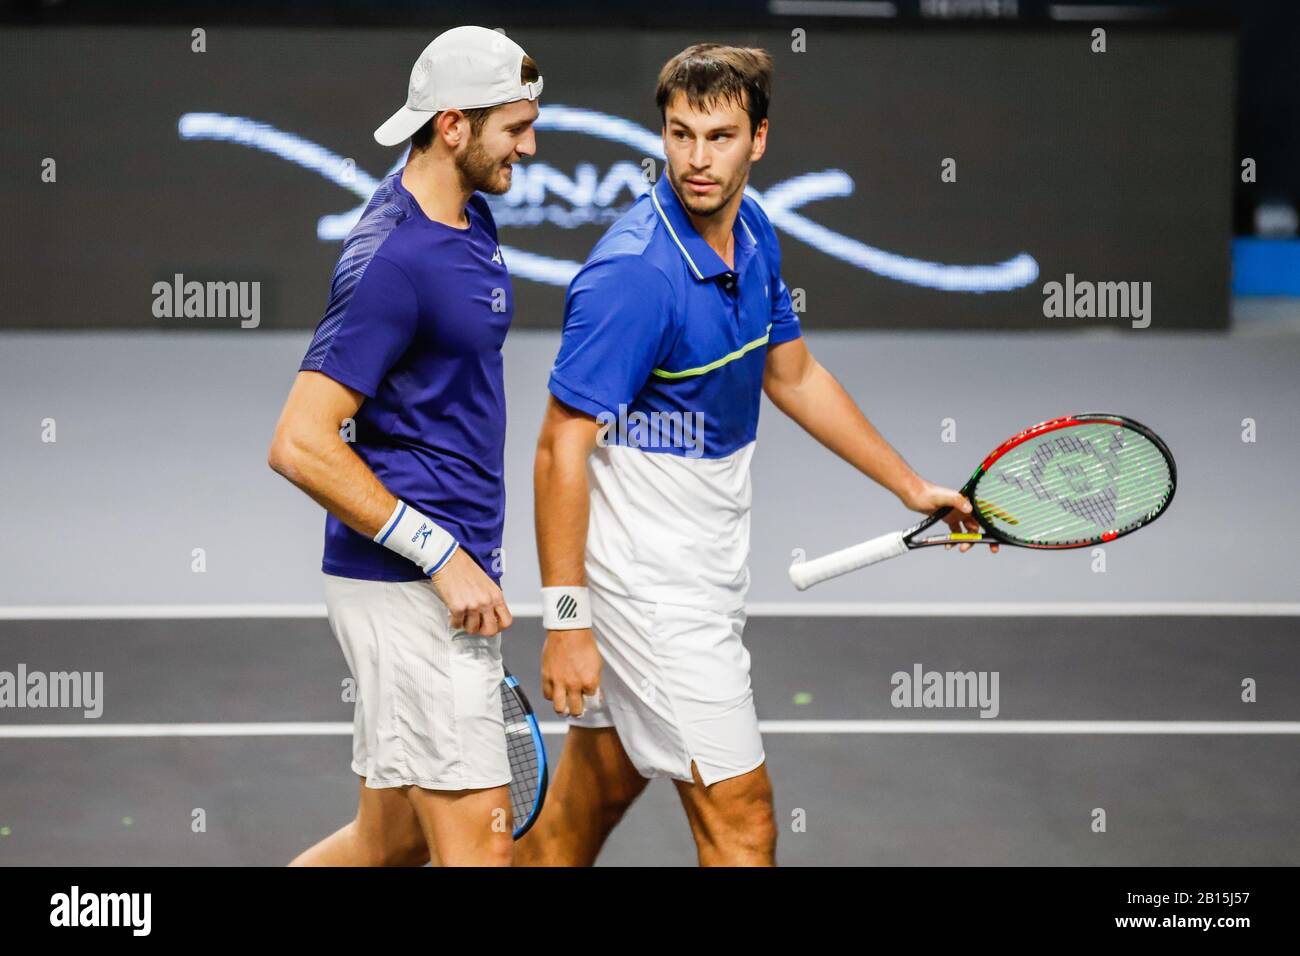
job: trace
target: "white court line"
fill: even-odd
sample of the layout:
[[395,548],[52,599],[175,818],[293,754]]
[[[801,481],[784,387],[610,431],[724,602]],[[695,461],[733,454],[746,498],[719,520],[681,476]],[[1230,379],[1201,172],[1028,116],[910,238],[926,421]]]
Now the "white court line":
[[9,738],[48,739],[63,738],[251,737],[256,736],[351,736],[354,725],[350,722],[181,723],[97,724],[48,724],[0,725],[0,739]]
[[[1300,735],[1300,721],[1118,721],[1096,720],[1006,720],[974,718],[941,720],[760,720],[760,731],[770,734],[816,734],[839,735],[900,734],[1126,735]],[[211,737],[294,736],[350,736],[354,730],[351,722],[288,722],[230,723],[112,724],[48,724],[0,725],[0,739]],[[565,733],[568,725],[560,721],[541,721],[540,727],[543,734],[558,735]]]
[[324,619],[326,615],[324,604],[147,604],[125,605],[54,605],[0,606],[0,620],[131,620],[154,619],[180,620],[191,619],[269,619],[273,618]]
[[1049,616],[1078,617],[1173,616],[1300,616],[1300,603],[1270,602],[946,602],[942,603],[792,602],[755,602],[748,607],[750,616],[793,617],[1022,617]]
[[[749,617],[1099,617],[1154,616],[1300,617],[1300,603],[1272,602],[947,602],[925,603],[885,602],[755,602],[748,605]],[[155,619],[179,620],[254,619],[325,619],[324,604],[261,604],[51,605],[0,606],[0,620],[132,620]],[[535,618],[541,615],[540,604],[517,604],[511,608],[514,617]]]
[[1289,735],[1300,734],[1300,721],[1118,721],[1096,720],[1007,720],[974,718],[961,720],[873,720],[821,721],[816,720],[760,721],[760,729],[766,733],[781,734],[1017,734],[1190,735]]

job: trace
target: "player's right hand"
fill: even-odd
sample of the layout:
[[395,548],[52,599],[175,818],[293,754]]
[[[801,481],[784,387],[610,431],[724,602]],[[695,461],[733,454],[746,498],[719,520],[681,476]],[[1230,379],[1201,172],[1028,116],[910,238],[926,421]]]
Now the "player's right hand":
[[435,592],[450,611],[450,625],[452,629],[462,629],[468,633],[492,636],[509,627],[513,621],[502,592],[498,586],[462,548],[457,550],[442,568],[430,577]]
[[584,697],[595,697],[599,689],[602,661],[591,630],[587,629],[548,630],[542,656],[541,681],[543,696],[552,701],[556,714],[581,716],[585,709]]
[[[984,528],[971,516],[972,508],[968,499],[956,490],[922,480],[919,486],[911,491],[908,496],[901,499],[908,508],[930,515],[944,506],[951,509],[943,518],[952,533],[981,533]],[[963,553],[971,549],[972,544],[962,543],[958,550]],[[997,553],[999,549],[996,543],[990,546],[990,553]],[[952,545],[947,543],[944,550],[950,550]]]

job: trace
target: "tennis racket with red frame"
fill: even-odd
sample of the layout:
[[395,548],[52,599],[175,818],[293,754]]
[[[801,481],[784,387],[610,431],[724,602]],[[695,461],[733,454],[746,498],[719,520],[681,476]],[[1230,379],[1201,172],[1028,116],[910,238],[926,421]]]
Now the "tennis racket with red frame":
[[987,456],[960,491],[972,503],[972,515],[984,529],[982,533],[958,533],[922,538],[918,535],[945,517],[951,509],[944,507],[907,530],[884,535],[821,557],[791,565],[790,577],[798,590],[919,548],[951,544],[994,544],[1051,550],[1087,547],[1110,541],[1148,525],[1167,510],[1176,488],[1176,467],[1168,447],[1152,430],[1133,420],[1116,414],[1091,413],[1050,419],[1032,427],[1007,440]]

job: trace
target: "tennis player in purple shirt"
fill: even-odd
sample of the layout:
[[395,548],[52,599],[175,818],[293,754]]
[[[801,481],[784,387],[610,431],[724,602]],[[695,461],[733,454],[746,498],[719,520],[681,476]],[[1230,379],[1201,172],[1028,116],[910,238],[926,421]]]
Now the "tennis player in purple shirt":
[[326,612],[356,682],[352,770],[362,778],[356,819],[295,858],[293,865],[509,865],[512,855],[512,828],[500,820],[510,781],[499,689],[503,675],[500,641],[512,618],[498,584],[504,507],[503,454],[506,419],[501,349],[513,315],[511,285],[484,193],[503,194],[511,187],[512,164],[535,153],[534,123],[543,82],[536,65],[517,44],[495,31],[466,25],[444,32],[423,51],[412,70],[407,103],[374,133],[381,145],[411,144],[405,168],[382,181],[347,240],[334,273],[327,310],[316,330],[276,429],[268,464],[328,510],[323,561]]

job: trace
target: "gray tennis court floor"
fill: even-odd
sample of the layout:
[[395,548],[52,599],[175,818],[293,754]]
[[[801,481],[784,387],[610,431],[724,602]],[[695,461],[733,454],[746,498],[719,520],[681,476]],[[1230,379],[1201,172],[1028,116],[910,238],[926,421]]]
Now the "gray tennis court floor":
[[[806,327],[814,350],[921,474],[956,486],[998,440],[1046,416],[1097,409],[1127,413],[1156,429],[1175,451],[1181,482],[1169,517],[1107,549],[1103,574],[1093,553],[919,554],[798,594],[785,573],[796,551],[818,554],[909,523],[897,501],[833,457],[772,408],[764,409],[754,467],[751,617],[746,634],[780,823],[778,858],[782,864],[1300,864],[1295,794],[1300,791],[1300,606],[1300,600],[1293,544],[1276,527],[1279,493],[1300,467],[1300,313],[1294,304],[1235,303],[1233,329],[1223,334],[825,332]],[[0,334],[3,544],[0,548],[0,671],[103,673],[102,712],[0,706],[0,864],[282,864],[355,812],[344,660],[319,610],[321,509],[265,467],[266,445],[310,332]],[[516,330],[507,342],[507,596],[517,613],[538,594],[530,474],[546,379],[558,346],[558,333]],[[693,863],[693,847],[671,784],[658,780],[632,809],[600,861],[613,865]],[[891,676],[916,671],[996,679],[996,717],[979,717],[980,707],[893,707]],[[538,687],[539,620],[523,616],[506,638],[507,662],[549,722]],[[89,569],[69,569],[66,536],[51,531],[51,515],[75,514],[78,541],[97,541],[101,558]],[[58,443],[43,440],[46,419],[58,422]],[[1018,369],[992,387],[989,369]],[[554,758],[564,739],[546,736]]]
[[[1296,616],[1259,614],[927,616],[752,616],[746,633],[780,826],[778,861],[788,865],[1040,864],[1045,865],[1295,865],[1300,862],[1300,648]],[[103,673],[96,718],[70,708],[6,708],[0,728],[0,864],[278,865],[351,818],[357,781],[349,769],[351,705],[341,699],[347,666],[323,618],[0,620],[0,671]],[[672,785],[656,780],[615,833],[599,862],[609,865],[693,864],[693,846]],[[985,691],[959,706],[899,707],[893,674],[971,674]],[[506,658],[546,722],[556,721],[537,688],[541,622],[525,617],[506,636]],[[553,760],[563,745],[562,733],[546,734]]]

